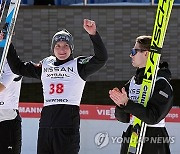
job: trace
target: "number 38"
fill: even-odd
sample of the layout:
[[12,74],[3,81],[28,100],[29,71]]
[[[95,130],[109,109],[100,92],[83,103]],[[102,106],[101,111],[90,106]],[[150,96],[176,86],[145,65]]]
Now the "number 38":
[[64,91],[64,85],[60,83],[58,84],[52,84],[54,83],[50,84],[50,89],[49,94],[59,93],[58,94],[65,92]]

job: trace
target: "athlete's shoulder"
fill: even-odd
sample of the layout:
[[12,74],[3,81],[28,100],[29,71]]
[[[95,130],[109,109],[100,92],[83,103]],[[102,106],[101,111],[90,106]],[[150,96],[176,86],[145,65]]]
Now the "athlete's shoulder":
[[41,60],[40,62],[41,64],[46,63],[50,63],[55,62],[56,58],[55,56],[51,56],[47,57]]
[[171,91],[173,89],[170,83],[171,77],[171,73],[168,67],[168,63],[166,62],[162,62],[164,63],[160,63],[158,72],[156,80],[156,86],[159,87],[163,88],[170,87]]
[[92,57],[92,56],[87,57],[85,56],[80,56],[76,58],[78,63],[81,64],[85,64],[89,62]]
[[164,78],[168,81],[172,80],[171,79],[171,71],[170,70],[167,62],[163,62],[159,64],[159,68],[157,76],[157,78],[159,78],[163,79]]

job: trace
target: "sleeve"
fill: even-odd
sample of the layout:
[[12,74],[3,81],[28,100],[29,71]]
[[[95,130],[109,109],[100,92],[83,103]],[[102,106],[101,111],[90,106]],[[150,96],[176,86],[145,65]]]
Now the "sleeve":
[[171,86],[169,83],[169,82],[164,79],[161,79],[157,81],[156,82],[153,94],[152,96],[147,103],[147,105],[145,108],[143,105],[136,103],[132,102],[134,101],[129,100],[126,106],[123,108],[126,113],[129,113],[135,116],[145,122],[145,123],[153,125],[158,123],[164,118],[165,118],[168,113],[172,107],[173,103],[173,91]]
[[125,112],[124,109],[118,106],[116,106],[115,109],[115,116],[118,121],[125,123],[129,123],[130,121],[130,114]]
[[[124,106],[118,107],[120,106],[116,106],[115,109],[115,116],[118,121],[125,123],[129,123],[130,121],[130,113],[126,113],[124,110]],[[124,87],[125,87],[126,92],[128,93],[129,85],[129,83],[130,82],[126,83]]]
[[87,77],[101,69],[106,63],[108,58],[107,51],[101,38],[98,32],[96,32],[96,35],[90,35],[90,38],[93,44],[94,50],[94,55],[89,57],[83,58],[78,59],[78,69],[79,75],[80,75],[82,79],[86,80]]
[[17,55],[16,51],[13,45],[11,44],[10,43],[9,52],[8,50],[7,60],[10,67],[13,73],[24,76],[34,78],[40,79],[42,70],[41,65],[34,65],[34,63],[30,62],[25,62],[21,61]]
[[3,86],[8,87],[13,81],[15,77],[16,77],[18,76],[14,74],[11,70],[7,62],[6,62],[4,66],[3,72],[1,77],[0,78],[0,82]]

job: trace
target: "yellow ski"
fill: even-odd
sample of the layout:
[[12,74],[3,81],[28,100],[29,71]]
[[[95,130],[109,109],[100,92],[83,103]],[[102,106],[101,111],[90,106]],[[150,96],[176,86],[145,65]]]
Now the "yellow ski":
[[[174,0],[159,0],[154,27],[151,44],[151,46],[148,58],[146,65],[143,81],[141,87],[138,102],[146,107],[147,103],[153,92],[156,79],[157,73],[158,68],[161,54],[161,50],[163,46],[165,36],[172,8]],[[147,125],[142,121],[136,117],[134,119],[133,126],[133,130],[132,132],[128,150],[127,154],[141,154]]]

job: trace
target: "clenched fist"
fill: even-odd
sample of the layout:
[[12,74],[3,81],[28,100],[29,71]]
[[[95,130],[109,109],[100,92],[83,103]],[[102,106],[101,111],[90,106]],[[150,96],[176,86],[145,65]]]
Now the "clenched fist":
[[88,34],[93,35],[97,34],[96,33],[96,25],[95,21],[87,19],[84,19],[84,21],[83,26],[85,30],[86,30]]

